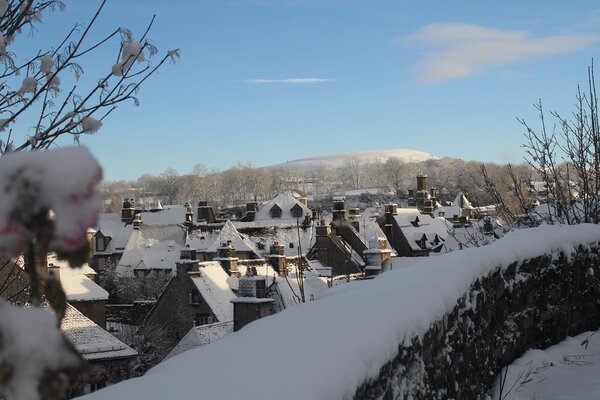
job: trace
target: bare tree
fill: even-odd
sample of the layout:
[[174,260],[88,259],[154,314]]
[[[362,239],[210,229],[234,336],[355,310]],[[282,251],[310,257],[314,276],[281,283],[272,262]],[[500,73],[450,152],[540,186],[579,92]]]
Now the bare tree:
[[391,157],[386,160],[384,167],[384,172],[387,180],[395,192],[396,196],[399,196],[401,192],[404,175],[404,163],[399,158],[395,157]]
[[[64,2],[54,0],[40,1],[22,0],[9,2],[0,2],[0,31],[2,35],[0,50],[0,60],[5,67],[0,72],[0,131],[9,131],[0,146],[0,153],[23,150],[37,150],[49,148],[60,136],[71,136],[77,143],[81,134],[92,134],[98,131],[102,125],[101,121],[122,103],[128,101],[138,104],[136,95],[142,84],[166,62],[179,56],[179,50],[170,50],[153,65],[148,62],[158,51],[147,39],[154,19],[150,21],[145,32],[136,39],[130,29],[119,27],[98,40],[90,42],[90,29],[97,23],[107,0],[103,1],[87,25],[74,25],[57,46],[49,51],[40,50],[35,54],[18,58],[7,49],[14,37],[27,27],[32,28],[41,21],[45,12],[65,8]],[[118,44],[115,51],[117,63],[106,66],[106,73],[97,79],[92,88],[82,91],[77,82],[85,71],[83,62],[100,47],[115,40]],[[31,122],[30,135],[18,134],[11,128],[20,119]],[[63,87],[61,81],[65,81],[68,73],[75,77],[75,83],[68,87]]]

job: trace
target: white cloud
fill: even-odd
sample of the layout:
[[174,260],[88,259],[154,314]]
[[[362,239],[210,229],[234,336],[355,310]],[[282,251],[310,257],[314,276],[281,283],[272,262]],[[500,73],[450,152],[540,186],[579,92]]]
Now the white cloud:
[[428,24],[402,40],[403,43],[413,45],[426,50],[424,55],[415,66],[418,79],[425,82],[435,82],[466,77],[484,72],[488,69],[497,66],[519,61],[535,56],[546,56],[562,54],[578,51],[600,41],[600,35],[559,35],[535,38],[527,31],[511,31],[496,29],[475,25],[456,23]]
[[312,84],[328,82],[334,81],[334,79],[316,78],[288,78],[286,79],[252,79],[244,81],[251,84],[298,84],[296,85],[303,84]]

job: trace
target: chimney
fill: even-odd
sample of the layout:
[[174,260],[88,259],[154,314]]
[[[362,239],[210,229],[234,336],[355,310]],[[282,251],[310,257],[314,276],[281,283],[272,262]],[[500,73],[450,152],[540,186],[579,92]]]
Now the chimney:
[[426,175],[418,175],[417,178],[417,191],[428,191],[428,176]]
[[232,277],[241,277],[238,268],[238,262],[239,258],[236,257],[235,247],[229,242],[227,243],[223,243],[222,246],[217,249],[217,257],[212,259],[215,261],[219,261],[224,270]]
[[185,219],[185,224],[188,225],[188,226],[193,224],[193,209],[190,203],[186,201],[185,206],[186,210]]
[[386,260],[391,259],[392,251],[387,248],[387,239],[382,237],[369,239],[369,248],[362,253],[366,263],[365,272],[366,278],[380,274],[383,268],[383,264]]
[[270,263],[277,272],[282,276],[287,276],[288,271],[287,270],[287,261],[284,250],[284,246],[277,241],[276,240],[270,248],[268,259]]
[[141,213],[136,213],[132,223],[133,225],[133,229],[138,230],[139,230],[143,222],[141,217]]
[[360,232],[360,221],[361,215],[360,208],[351,208],[349,211],[349,219],[350,223],[354,229],[358,232]]
[[317,238],[320,237],[330,237],[332,232],[331,226],[329,225],[325,225],[325,224],[324,220],[321,220],[320,225],[316,227],[316,234]]
[[397,215],[397,211],[398,205],[394,203],[390,203],[385,205],[385,212],[386,214]]
[[195,271],[199,271],[199,261],[191,260],[182,260],[177,262],[176,263],[177,276],[179,277],[186,276],[191,272]]
[[187,244],[185,248],[180,250],[180,259],[183,260],[197,260],[197,249],[193,248],[192,248],[188,245]]
[[135,211],[135,204],[133,199],[124,199],[122,204],[121,217],[121,221],[125,223],[125,224],[129,224],[132,223],[134,217]]
[[212,207],[207,205],[207,201],[199,201],[197,209],[197,222],[202,222],[210,224],[216,222],[215,214]]
[[336,196],[332,198],[333,202],[333,210],[345,210],[345,197],[343,196]]
[[246,275],[238,279],[238,297],[231,300],[234,308],[234,331],[238,331],[246,325],[258,319],[271,315],[273,313],[272,306],[274,299],[267,297],[267,287],[266,276],[257,276],[255,267],[248,267],[246,271]]
[[48,276],[51,276],[55,278],[57,280],[56,281],[60,282],[60,266],[56,265],[55,265],[52,263],[48,263],[47,272],[48,270]]

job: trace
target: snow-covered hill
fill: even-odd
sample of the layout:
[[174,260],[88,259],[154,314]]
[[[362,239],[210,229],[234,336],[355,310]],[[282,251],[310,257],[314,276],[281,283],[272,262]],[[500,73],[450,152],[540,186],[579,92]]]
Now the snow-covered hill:
[[379,161],[384,162],[391,157],[396,157],[405,162],[420,162],[432,159],[439,159],[439,157],[433,155],[425,152],[415,150],[403,149],[386,149],[388,150],[371,151],[337,154],[312,157],[293,160],[280,164],[270,166],[266,168],[273,168],[288,167],[296,169],[307,170],[316,169],[321,166],[333,168],[342,167],[347,160],[354,159],[358,160],[362,164],[367,164]]

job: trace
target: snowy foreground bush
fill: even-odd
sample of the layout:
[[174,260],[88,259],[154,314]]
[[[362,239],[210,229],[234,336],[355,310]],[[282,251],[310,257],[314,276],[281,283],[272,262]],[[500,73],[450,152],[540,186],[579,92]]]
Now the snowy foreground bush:
[[36,268],[36,258],[51,250],[69,260],[72,265],[78,264],[82,254],[88,254],[87,228],[95,226],[101,198],[95,189],[102,176],[100,166],[83,146],[42,152],[11,153],[0,158],[0,257],[6,258],[24,255],[24,265],[31,282],[30,301],[33,306],[42,303],[41,288],[45,290],[45,301],[54,308],[55,312],[39,307],[24,308],[11,305],[0,299],[0,391],[10,399],[37,399],[42,386],[46,397],[61,393],[60,372],[80,366],[80,357],[58,329],[65,306],[65,298],[59,283],[53,278],[40,275]]
[[399,344],[409,345],[415,335],[424,335],[434,323],[448,314],[476,280],[499,267],[506,268],[511,264],[548,254],[557,257],[562,253],[569,258],[580,245],[596,244],[600,238],[600,226],[588,224],[569,226],[546,226],[515,231],[488,246],[468,249],[436,257],[428,257],[415,264],[384,273],[373,280],[338,286],[328,290],[322,298],[255,322],[215,343],[180,354],[151,369],[145,376],[120,383],[89,395],[86,399],[107,399],[123,398],[166,399],[175,396],[180,399],[239,399],[249,397],[259,399],[352,399],[360,384],[379,375],[380,368],[396,356]]

